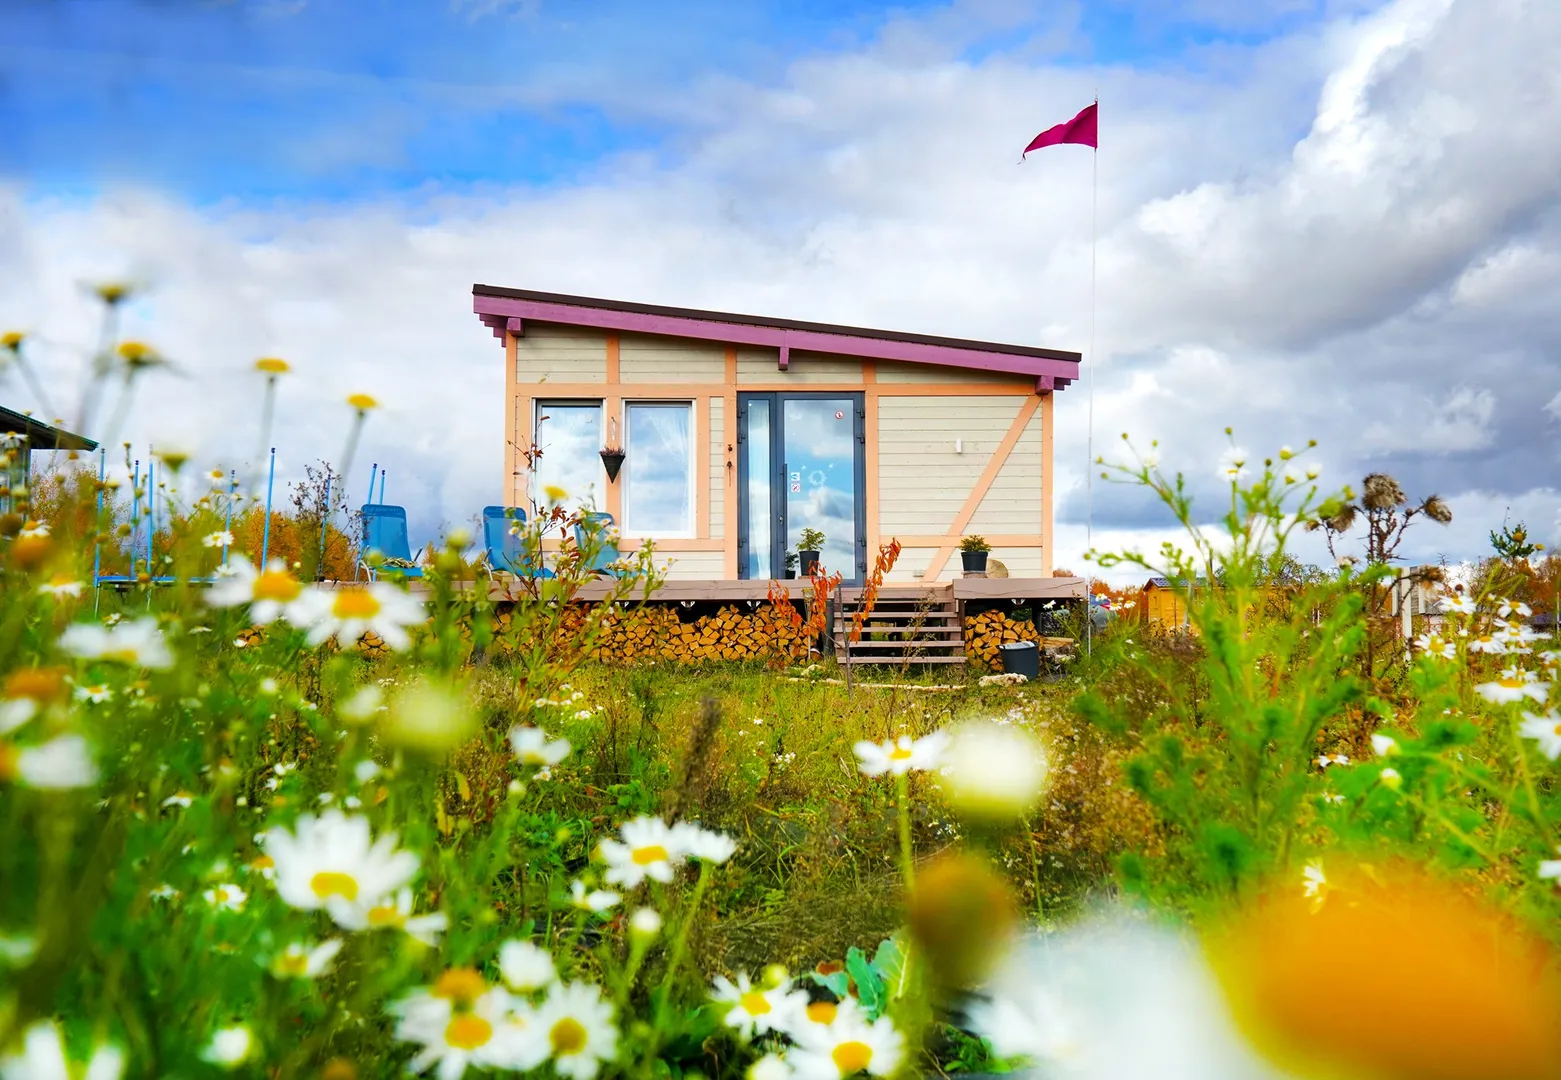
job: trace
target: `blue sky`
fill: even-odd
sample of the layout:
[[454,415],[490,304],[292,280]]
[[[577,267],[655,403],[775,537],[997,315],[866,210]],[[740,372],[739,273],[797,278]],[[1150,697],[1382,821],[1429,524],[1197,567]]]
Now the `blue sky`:
[[[993,0],[959,8],[918,0],[892,5],[846,0],[645,3],[641,0],[227,0],[11,0],[0,9],[0,38],[7,42],[0,92],[0,170],[40,191],[89,193],[119,183],[149,184],[197,203],[265,199],[348,200],[494,184],[560,185],[590,177],[627,151],[672,163],[702,124],[701,98],[722,77],[762,84],[778,82],[796,61],[895,42],[899,27],[936,27],[936,48],[976,66],[998,55],[1062,65],[1199,66],[1219,65],[1223,45],[1250,46],[1317,17],[1312,2],[1214,6],[1196,18],[1166,17],[1163,3],[1032,4]],[[1047,126],[1083,102],[1036,102],[1034,127]]]

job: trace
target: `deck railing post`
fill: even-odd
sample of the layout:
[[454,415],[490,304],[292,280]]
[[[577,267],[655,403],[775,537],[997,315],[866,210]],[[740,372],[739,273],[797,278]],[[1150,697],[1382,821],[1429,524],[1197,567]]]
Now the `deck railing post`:
[[273,446],[270,450],[270,460],[263,534],[263,544],[261,556],[261,568],[264,569],[268,558],[272,500],[274,485],[275,463],[275,449]]

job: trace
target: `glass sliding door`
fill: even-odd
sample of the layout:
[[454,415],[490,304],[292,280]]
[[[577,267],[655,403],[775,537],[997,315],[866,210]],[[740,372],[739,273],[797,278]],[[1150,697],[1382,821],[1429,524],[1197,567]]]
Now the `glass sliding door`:
[[740,395],[739,408],[740,477],[739,568],[744,578],[783,577],[785,553],[798,551],[803,530],[813,528],[825,536],[820,562],[827,573],[839,571],[847,582],[860,582],[865,574],[864,455],[862,394],[785,393]]

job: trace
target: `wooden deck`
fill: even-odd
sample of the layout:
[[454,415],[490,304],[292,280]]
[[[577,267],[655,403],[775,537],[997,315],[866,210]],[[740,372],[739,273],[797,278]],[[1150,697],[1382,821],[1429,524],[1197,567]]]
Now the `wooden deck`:
[[[1050,578],[961,578],[949,583],[924,584],[909,582],[895,582],[884,585],[879,592],[880,600],[954,602],[1080,600],[1086,596],[1086,583],[1083,577]],[[763,602],[768,597],[771,583],[767,580],[697,580],[669,580],[646,597],[641,589],[631,593],[629,599],[656,602],[713,603]],[[575,594],[576,601],[591,602],[603,600],[613,587],[609,580],[587,582]],[[524,590],[502,575],[490,585],[490,599],[523,598]],[[792,599],[804,600],[811,594],[811,583],[803,578],[783,581]],[[854,603],[864,590],[859,586],[843,586],[838,596],[843,603]],[[409,587],[414,594],[427,592],[427,585],[413,581]]]

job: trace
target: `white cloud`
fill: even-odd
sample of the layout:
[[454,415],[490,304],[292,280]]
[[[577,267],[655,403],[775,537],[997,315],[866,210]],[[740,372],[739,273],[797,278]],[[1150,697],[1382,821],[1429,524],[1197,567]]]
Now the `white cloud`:
[[1424,397],[1408,401],[1386,401],[1379,403],[1378,414],[1387,414],[1389,419],[1374,419],[1362,434],[1362,448],[1377,453],[1396,451],[1447,454],[1484,448],[1492,443],[1494,436],[1491,424],[1496,408],[1496,397],[1489,389],[1474,389],[1466,386],[1454,388],[1440,404]]

